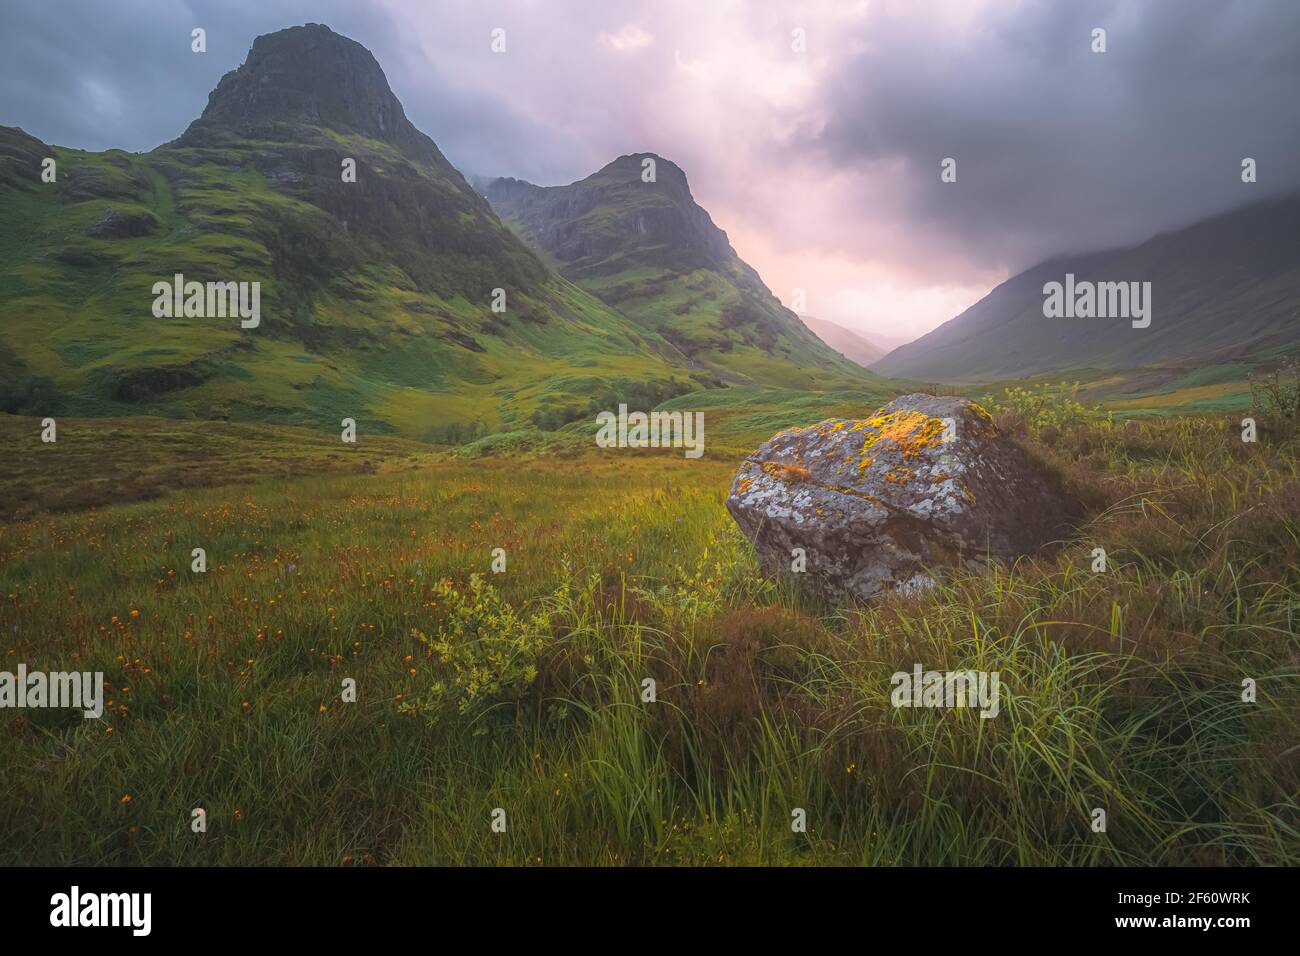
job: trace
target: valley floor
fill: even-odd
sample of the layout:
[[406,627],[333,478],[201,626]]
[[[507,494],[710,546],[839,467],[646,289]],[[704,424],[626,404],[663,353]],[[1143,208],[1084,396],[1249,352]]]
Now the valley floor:
[[[931,594],[857,610],[820,607],[758,574],[752,551],[722,505],[741,452],[725,445],[702,458],[568,446],[556,454],[454,459],[393,438],[340,453],[333,435],[314,443],[271,427],[126,421],[98,423],[99,436],[132,431],[94,444],[88,422],[61,421],[59,443],[30,451],[36,420],[3,418],[5,522],[0,525],[0,669],[102,671],[110,685],[100,720],[56,710],[0,710],[0,864],[1233,864],[1300,864],[1300,636],[1300,477],[1294,443],[1266,439],[1248,446],[1222,421],[1183,419],[1057,429],[1025,440],[1096,515],[1055,553],[1005,569],[956,572]],[[924,669],[998,671],[1004,689],[1000,714],[890,707],[891,673]],[[1092,572],[1092,548],[1106,547],[1111,570]],[[191,831],[194,809],[205,809],[207,833]],[[202,547],[208,569],[192,571],[192,549]],[[355,681],[356,703],[341,700],[346,680]],[[807,832],[791,832],[801,809]]]

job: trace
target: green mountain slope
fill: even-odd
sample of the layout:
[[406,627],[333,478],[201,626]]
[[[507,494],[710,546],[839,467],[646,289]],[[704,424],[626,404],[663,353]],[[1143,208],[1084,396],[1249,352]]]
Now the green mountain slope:
[[[706,369],[725,382],[819,389],[857,386],[876,379],[823,343],[767,289],[756,272],[739,258],[723,233],[692,197],[685,174],[674,163],[653,154],[639,153],[620,157],[586,179],[565,186],[543,187],[514,179],[497,179],[487,185],[486,194],[497,213],[562,274],[631,318],[644,330],[662,335],[687,355],[695,367]],[[642,181],[646,160],[654,160],[655,181]]]
[[[341,417],[354,417],[360,428],[436,440],[535,422],[557,424],[622,397],[648,404],[712,381],[690,369],[684,355],[655,330],[637,324],[551,271],[512,233],[424,134],[411,125],[369,51],[323,26],[310,24],[257,38],[244,65],[222,78],[202,115],[178,139],[145,154],[92,153],[46,145],[17,129],[0,128],[0,412],[250,419],[338,429]],[[155,318],[153,285],[178,273],[198,282],[261,282],[261,325],[246,329],[229,317]],[[41,182],[41,160],[57,160],[57,181]],[[356,182],[343,181],[344,160],[355,160]],[[505,292],[505,312],[490,309],[496,288]]]
[[[1080,369],[1116,370],[1143,367],[1193,367],[1267,361],[1300,343],[1300,195],[1257,203],[1153,238],[1137,246],[1051,260],[1013,277],[959,316],[913,342],[896,349],[871,367],[882,374],[928,381],[972,382],[1019,378],[1043,373]],[[1151,281],[1151,326],[1139,329],[1123,318],[1044,318],[1044,283],[1063,281],[1072,272],[1076,282]]]

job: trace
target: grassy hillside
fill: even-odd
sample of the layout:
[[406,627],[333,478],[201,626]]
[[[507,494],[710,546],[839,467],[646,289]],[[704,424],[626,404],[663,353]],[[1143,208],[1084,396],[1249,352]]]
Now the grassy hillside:
[[[64,174],[61,186],[0,189],[0,219],[14,226],[5,232],[0,287],[6,311],[0,334],[0,364],[5,365],[6,410],[87,415],[144,414],[280,422],[332,429],[344,415],[379,431],[437,440],[439,428],[457,422],[490,430],[527,419],[545,401],[643,382],[692,382],[686,369],[669,364],[670,347],[563,280],[544,278],[533,294],[509,297],[507,315],[495,316],[482,301],[423,289],[396,265],[361,258],[335,220],[313,206],[286,197],[253,169],[234,174],[214,159],[166,149],[150,155],[93,154],[50,148]],[[242,331],[234,320],[153,317],[151,286],[176,272],[202,280],[231,278],[262,282],[262,326]],[[153,234],[98,239],[92,233],[111,211],[157,219]],[[553,384],[567,374],[567,389]]]
[[[191,417],[285,423],[332,431],[345,416],[367,430],[433,441],[564,418],[565,410],[623,395],[643,402],[697,387],[701,381],[675,347],[552,272],[510,232],[425,136],[409,124],[368,51],[315,25],[259,37],[245,65],[223,78],[203,115],[179,139],[146,154],[92,153],[49,146],[16,129],[0,128],[0,300],[0,412],[40,414]],[[155,318],[152,285],[178,273],[190,280],[261,282],[261,325],[245,330],[231,318]],[[41,160],[56,159],[57,181],[41,182]],[[356,182],[341,177],[344,159],[356,160]],[[495,288],[505,291],[505,312],[490,309]]]
[[[1205,366],[1268,365],[1300,346],[1300,261],[1295,254],[1295,237],[1300,234],[1300,196],[1268,200],[1153,238],[1138,246],[1050,260],[1008,280],[965,312],[926,335],[893,351],[871,367],[884,375],[952,382],[988,381],[1093,369],[1113,372],[1140,368],[1185,370]],[[1151,282],[1152,311],[1150,327],[1138,329],[1122,318],[1045,318],[1043,286],[1049,281],[1063,282],[1068,271],[1077,281]]]
[[[767,289],[755,271],[736,255],[725,234],[693,199],[684,172],[672,162],[652,154],[633,154],[621,157],[585,179],[566,186],[542,187],[512,179],[497,180],[487,186],[487,195],[499,215],[561,273],[646,329],[672,342],[697,367],[706,369],[722,382],[806,389],[847,388],[880,381],[821,341]],[[655,162],[655,182],[643,181],[644,162]]]
[[[57,710],[4,711],[0,763],[0,863],[600,864],[1300,864],[1300,723],[1296,607],[1300,605],[1300,482],[1295,443],[1268,427],[1260,444],[1244,446],[1230,422],[1188,419],[1025,432],[1008,412],[998,420],[1063,479],[1094,516],[1060,552],[1010,568],[957,572],[921,599],[892,598],[861,611],[812,605],[759,575],[752,552],[722,507],[737,458],[712,450],[697,462],[672,454],[584,450],[578,457],[423,461],[398,442],[373,474],[312,476],[200,489],[152,501],[0,523],[0,658],[34,668],[103,670],[110,685],[104,719],[88,721]],[[889,675],[912,666],[998,670],[1004,686],[1001,715],[889,707]],[[57,480],[78,481],[87,465],[74,420],[58,444],[35,449],[30,419],[5,439]],[[136,444],[119,437],[98,446],[104,469],[162,474],[183,451],[160,435]],[[252,465],[242,442],[209,457]],[[188,570],[193,546],[207,548],[208,572]],[[207,834],[189,832],[192,808],[208,811]],[[1107,548],[1111,570],[1090,571],[1094,546]],[[808,833],[790,832],[792,809],[807,810]],[[507,833],[490,832],[491,811],[507,810]],[[1091,831],[1092,808],[1108,810],[1107,832]],[[641,703],[643,678],[657,680],[657,703]],[[490,573],[493,548],[506,549],[506,573]],[[357,680],[357,703],[339,700],[344,678]],[[1242,678],[1257,681],[1258,702],[1241,701]]]
[[1067,381],[1059,373],[951,387],[953,391],[978,399],[987,396],[1002,397],[1008,389],[1046,389],[1076,388],[1079,401],[1111,411],[1120,419],[1169,415],[1245,413],[1252,405],[1251,376],[1262,376],[1267,366],[1255,367],[1243,362],[1225,362],[1197,366],[1142,368],[1125,370],[1077,369],[1069,371]]

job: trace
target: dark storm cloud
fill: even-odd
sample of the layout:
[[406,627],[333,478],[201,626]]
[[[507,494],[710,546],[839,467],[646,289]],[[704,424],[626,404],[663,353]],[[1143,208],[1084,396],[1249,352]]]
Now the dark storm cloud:
[[[528,156],[527,172],[540,176],[563,176],[576,166],[559,158],[573,144],[513,108],[507,99],[479,91],[472,76],[458,75],[441,62],[441,50],[423,51],[408,28],[411,19],[435,12],[438,5],[363,3],[352,0],[216,0],[203,2],[73,0],[57,3],[25,2],[6,7],[0,39],[0,124],[19,126],[49,143],[96,150],[116,147],[141,152],[177,137],[205,106],[208,94],[224,73],[239,66],[256,36],[302,23],[319,21],[365,45],[376,56],[413,123],[434,135],[451,158],[464,157],[475,172],[520,173],[512,157]],[[487,29],[481,25],[472,35],[448,33],[447,48],[486,50]],[[207,53],[191,52],[191,31],[198,26],[206,31]],[[442,5],[447,12],[462,16],[466,6],[452,1]]]
[[[833,168],[887,169],[902,199],[894,213],[941,245],[956,244],[972,263],[1019,269],[1055,253],[1131,242],[1257,198],[1300,188],[1300,3],[1260,0],[1144,0],[1140,2],[1035,2],[989,5],[977,20],[949,30],[911,5],[875,22],[867,48],[840,67],[825,89],[831,121],[812,139]],[[1242,184],[1239,167],[1244,156],[1259,163],[1259,185]],[[958,183],[940,184],[940,162],[945,156],[957,159]],[[1091,51],[1092,29],[1106,29],[1107,53]],[[784,147],[797,155],[807,148],[797,136]]]
[[[5,4],[0,42],[0,124],[20,127],[48,143],[97,150],[113,147],[142,152],[174,138],[205,108],[208,94],[223,74],[241,64],[255,36],[293,24],[329,18],[341,31],[350,28],[385,40],[395,33],[388,18],[342,0],[267,3],[244,0],[181,3],[139,0],[62,0],[58,2],[15,2]],[[206,31],[207,53],[191,52],[191,31],[198,26]]]

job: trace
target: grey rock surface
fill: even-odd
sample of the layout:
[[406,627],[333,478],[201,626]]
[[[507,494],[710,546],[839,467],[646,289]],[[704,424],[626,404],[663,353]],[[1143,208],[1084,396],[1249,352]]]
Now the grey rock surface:
[[1067,503],[1051,479],[1034,465],[1020,447],[1000,433],[988,413],[970,400],[913,393],[894,400],[866,420],[830,419],[809,427],[780,432],[744,461],[727,496],[726,507],[755,546],[764,573],[791,573],[797,547],[805,550],[806,570],[793,576],[833,601],[852,595],[867,601],[889,591],[916,593],[932,584],[938,571],[964,560],[1010,559],[1033,552],[1068,531]]

